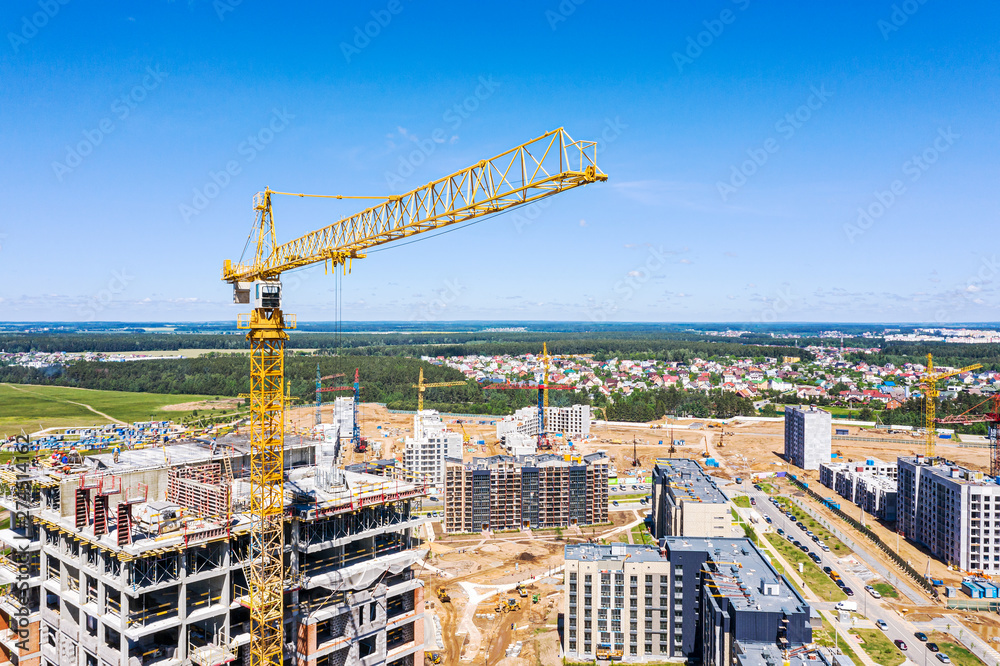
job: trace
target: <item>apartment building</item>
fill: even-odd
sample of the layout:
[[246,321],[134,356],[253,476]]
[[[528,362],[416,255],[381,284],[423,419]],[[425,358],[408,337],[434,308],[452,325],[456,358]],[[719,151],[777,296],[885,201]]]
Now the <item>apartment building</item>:
[[844,498],[860,507],[866,512],[881,520],[892,521],[897,520],[897,465],[874,458],[869,458],[863,461],[840,463],[821,463],[819,470],[820,482]]
[[[0,505],[11,517],[11,529],[2,531],[5,553],[0,559],[0,582],[10,585],[0,598],[0,625],[9,628],[0,638],[0,662],[29,666],[156,666],[249,664],[249,593],[244,572],[251,546],[247,442],[229,437],[216,451],[197,442],[86,457],[83,465],[54,468],[40,466],[3,472]],[[425,520],[411,514],[411,502],[425,495],[424,488],[398,480],[313,466],[316,441],[286,446],[286,528],[285,653],[295,666],[341,666],[347,664],[423,665],[423,588],[411,567],[421,556],[413,531]]]
[[549,454],[515,457],[502,455],[475,459],[468,462],[448,461],[445,484],[445,531],[450,532],[471,532],[532,528],[564,527],[608,522],[608,470],[610,462],[602,451],[584,456],[569,456]]
[[716,539],[668,537],[660,541],[659,548],[622,544],[581,544],[565,546],[564,644],[567,658],[576,661],[612,658],[628,663],[682,659],[711,666],[730,666],[740,660],[745,664],[766,664],[763,656],[769,646],[783,652],[811,642],[811,609],[797,592],[785,581],[748,539]]
[[784,427],[784,452],[786,460],[803,469],[818,470],[820,464],[831,461],[832,439],[831,428],[832,418],[830,413],[814,406],[806,408],[786,405]]
[[405,438],[404,468],[422,479],[437,492],[444,486],[445,466],[445,458],[462,459],[463,438],[462,434],[447,430],[437,410],[423,410],[414,415],[413,437]]
[[653,532],[657,539],[668,536],[709,537],[728,537],[731,518],[731,505],[710,476],[706,474],[700,464],[693,459],[661,458],[655,462],[652,477],[652,510]]
[[991,477],[940,458],[918,456],[898,458],[898,524],[904,536],[927,547],[933,555],[946,563],[967,571],[982,571],[988,574],[1000,574],[1000,485]]
[[[545,421],[544,428],[547,433],[560,433],[573,437],[586,437],[590,434],[591,418],[590,405],[575,405],[568,407],[549,407],[543,408]],[[529,406],[517,410],[513,415],[507,416],[496,422],[497,439],[502,439],[513,432],[529,437],[536,437],[539,433],[539,414],[537,406]]]

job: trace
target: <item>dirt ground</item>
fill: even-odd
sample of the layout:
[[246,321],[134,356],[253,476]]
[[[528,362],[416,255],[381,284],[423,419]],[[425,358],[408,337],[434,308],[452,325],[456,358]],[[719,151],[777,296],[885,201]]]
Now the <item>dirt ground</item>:
[[219,409],[227,410],[234,409],[244,406],[244,400],[236,398],[223,398],[225,399],[188,402],[164,406],[160,409],[166,411],[214,410]]
[[[613,526],[524,533],[446,536],[436,524],[436,540],[424,546],[431,548],[428,564],[449,574],[447,578],[429,569],[420,574],[428,588],[426,605],[440,617],[445,641],[443,663],[483,660],[489,647],[489,662],[513,666],[558,662],[557,619],[562,600],[561,575],[541,581],[531,593],[542,597],[538,605],[520,598],[521,610],[496,616],[497,594],[483,600],[471,615],[478,637],[461,628],[469,598],[459,582],[487,586],[518,582],[562,565],[564,544],[594,539],[616,540],[627,531],[618,529],[639,517],[631,511],[612,513]],[[780,455],[783,450],[783,423],[731,421],[723,426],[697,420],[660,421],[648,424],[592,426],[590,438],[574,441],[575,450],[584,454],[603,449],[608,454],[621,477],[649,475],[658,457],[687,457],[703,461],[706,453],[720,464],[712,474],[729,479],[754,472],[787,471],[802,476],[823,495],[835,495],[818,484],[818,474],[789,467]],[[405,436],[412,436],[413,415],[391,414],[381,406],[366,403],[361,406],[362,433],[372,443],[380,443],[366,454],[348,453],[348,463],[379,458],[403,458]],[[848,425],[849,435],[896,440],[889,442],[834,440],[833,449],[846,462],[874,456],[886,460],[923,451],[923,440],[906,434],[889,435]],[[465,458],[501,454],[493,425],[479,423],[486,419],[447,417],[442,418],[452,431],[461,432],[463,424],[471,442],[464,447]],[[961,577],[901,538],[899,551],[919,570],[924,570],[930,558],[930,574],[956,584]],[[988,469],[988,449],[962,448],[956,444],[939,444],[937,454],[974,469]],[[287,410],[290,424],[300,432],[313,428],[314,406],[303,406]],[[966,613],[985,638],[1000,637],[1000,623],[987,614]],[[895,545],[895,533],[867,517],[867,523],[888,543]],[[524,643],[520,657],[504,657],[506,648],[518,639]],[[443,604],[435,595],[438,585],[445,585],[452,602]],[[323,406],[324,421],[330,422],[333,406]],[[920,614],[929,611],[929,601],[920,599]],[[671,440],[683,440],[671,453]],[[857,507],[841,503],[848,512]],[[470,444],[482,439],[486,445]]]

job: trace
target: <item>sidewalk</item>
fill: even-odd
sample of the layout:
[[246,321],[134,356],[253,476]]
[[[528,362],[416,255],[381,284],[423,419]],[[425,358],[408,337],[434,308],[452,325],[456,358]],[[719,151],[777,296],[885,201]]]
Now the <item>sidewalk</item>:
[[856,636],[850,634],[843,628],[843,624],[837,621],[836,617],[832,611],[820,610],[819,613],[827,620],[837,633],[841,641],[851,647],[851,649],[866,666],[879,666],[865,651]]

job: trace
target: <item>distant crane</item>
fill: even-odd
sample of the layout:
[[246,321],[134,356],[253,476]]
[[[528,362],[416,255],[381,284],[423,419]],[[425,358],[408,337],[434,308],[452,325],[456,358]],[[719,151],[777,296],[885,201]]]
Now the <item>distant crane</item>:
[[[366,451],[367,447],[361,436],[360,430],[359,407],[360,392],[359,377],[359,368],[355,368],[354,385],[346,385],[330,387],[321,387],[317,388],[317,397],[325,392],[348,391],[353,391],[353,425],[351,441],[355,451],[363,453]],[[345,375],[341,372],[340,374],[329,376],[331,378]]]
[[317,371],[315,405],[315,425],[321,425],[321,416],[322,394],[323,390],[322,381],[346,376],[342,373],[325,376],[320,376],[321,372],[319,363],[317,363]]
[[925,435],[926,439],[925,452],[926,457],[930,458],[935,455],[936,433],[936,423],[935,418],[936,402],[940,392],[936,384],[939,380],[955,376],[970,371],[983,367],[978,363],[948,372],[935,373],[932,354],[927,353],[927,366],[925,374],[918,380],[924,394],[925,408]]
[[546,442],[545,434],[547,433],[545,426],[545,396],[547,390],[570,390],[575,387],[563,385],[552,385],[543,383],[539,384],[506,382],[504,383],[490,384],[483,387],[483,390],[537,390],[537,419],[538,417],[537,446],[540,449],[547,449],[552,447]]
[[418,389],[418,413],[423,410],[424,393],[427,388],[431,388],[457,386],[462,386],[466,385],[466,381],[452,381],[429,383],[424,382],[423,368],[421,367],[419,371],[418,383],[411,386]]
[[[965,413],[959,415],[949,416],[937,419],[937,423],[948,424],[960,424],[965,425],[980,422],[987,422],[990,453],[990,475],[994,477],[1000,476],[1000,446],[998,442],[1000,438],[1000,394],[997,394],[971,408]],[[982,414],[973,414],[967,413],[989,401],[993,402],[990,411]]]

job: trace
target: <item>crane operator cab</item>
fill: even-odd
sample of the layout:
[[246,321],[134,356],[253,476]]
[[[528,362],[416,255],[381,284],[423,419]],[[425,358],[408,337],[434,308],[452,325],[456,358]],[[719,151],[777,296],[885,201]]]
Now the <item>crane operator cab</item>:
[[234,304],[249,304],[254,309],[276,309],[281,307],[281,285],[279,280],[265,281],[241,282],[234,283]]

